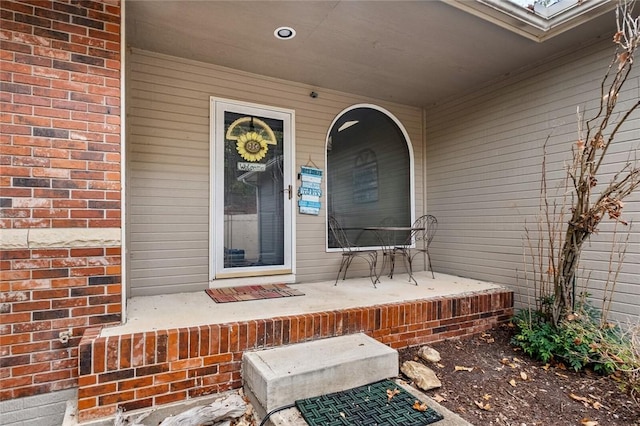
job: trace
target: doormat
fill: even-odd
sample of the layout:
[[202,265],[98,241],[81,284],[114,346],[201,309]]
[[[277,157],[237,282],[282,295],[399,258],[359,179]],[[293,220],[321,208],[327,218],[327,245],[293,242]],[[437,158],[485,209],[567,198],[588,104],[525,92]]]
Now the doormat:
[[206,289],[205,292],[217,303],[223,303],[256,300],[276,298],[296,296],[303,296],[303,293],[284,284],[270,284],[264,285],[241,286],[211,289]]
[[[443,419],[443,416],[431,408],[421,406],[415,397],[390,380],[384,380],[379,382],[336,393],[295,401],[296,406],[310,426],[364,425],[371,426],[419,426],[431,424]],[[394,393],[393,397],[389,400],[389,393]],[[400,393],[395,393],[396,389]]]

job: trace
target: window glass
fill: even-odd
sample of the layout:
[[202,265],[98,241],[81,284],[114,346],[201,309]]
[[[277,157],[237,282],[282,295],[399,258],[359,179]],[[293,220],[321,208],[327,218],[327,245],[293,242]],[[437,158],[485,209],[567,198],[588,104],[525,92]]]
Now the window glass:
[[[334,217],[344,230],[352,246],[370,247],[379,245],[374,232],[364,230],[368,227],[383,226],[411,226],[411,186],[410,182],[411,162],[407,140],[395,121],[382,111],[368,107],[362,107],[349,110],[337,119],[330,132],[327,147],[327,207],[328,215]],[[403,243],[407,236],[397,233],[397,244]],[[329,238],[329,248],[337,248],[333,239]]]

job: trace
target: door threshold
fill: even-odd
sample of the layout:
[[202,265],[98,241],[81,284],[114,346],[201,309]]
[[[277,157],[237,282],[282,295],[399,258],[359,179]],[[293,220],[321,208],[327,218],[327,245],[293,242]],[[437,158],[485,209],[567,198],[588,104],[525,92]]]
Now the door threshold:
[[284,283],[288,284],[295,283],[295,274],[285,274],[281,275],[271,275],[259,276],[224,278],[217,278],[209,281],[209,288],[219,288],[235,286],[250,285],[258,285],[271,284]]

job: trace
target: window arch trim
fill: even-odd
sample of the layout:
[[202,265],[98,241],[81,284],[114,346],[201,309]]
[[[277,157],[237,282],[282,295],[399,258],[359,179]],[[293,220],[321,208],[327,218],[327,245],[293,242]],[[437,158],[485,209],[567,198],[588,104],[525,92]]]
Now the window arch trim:
[[[413,150],[413,144],[409,135],[405,127],[402,123],[395,115],[385,108],[375,104],[367,103],[360,103],[349,106],[338,113],[334,118],[329,126],[325,137],[324,154],[325,174],[328,175],[328,150],[330,141],[330,137],[335,125],[344,115],[353,110],[361,108],[369,108],[377,111],[385,115],[392,120],[400,131],[404,139],[409,157],[409,173],[410,215],[411,224],[415,221],[415,158]],[[340,252],[341,248],[329,248],[329,230],[328,223],[329,215],[328,202],[325,201],[325,250],[328,252]],[[323,184],[325,197],[328,197],[328,179],[325,179]],[[379,249],[380,247],[373,246],[369,247],[359,247],[360,250],[373,249]]]

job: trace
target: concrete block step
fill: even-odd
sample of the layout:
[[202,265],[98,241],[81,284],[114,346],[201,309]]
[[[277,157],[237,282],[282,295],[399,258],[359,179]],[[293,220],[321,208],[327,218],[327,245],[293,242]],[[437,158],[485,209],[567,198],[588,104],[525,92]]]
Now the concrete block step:
[[313,397],[349,389],[397,376],[399,369],[399,359],[397,351],[363,334],[354,334],[301,343],[292,345],[244,353],[242,361],[242,372],[245,391],[251,398],[253,404],[259,403],[258,412],[263,415],[273,410],[293,403],[297,400]]

